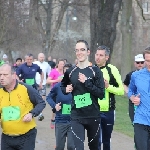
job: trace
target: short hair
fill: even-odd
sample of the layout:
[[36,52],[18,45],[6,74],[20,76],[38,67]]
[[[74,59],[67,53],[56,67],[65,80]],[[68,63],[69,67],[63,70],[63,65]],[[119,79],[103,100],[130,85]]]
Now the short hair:
[[145,58],[145,54],[150,54],[150,47],[149,47],[145,48],[145,49],[143,53],[143,57]]
[[106,47],[108,46],[102,45],[98,47],[97,50],[105,50],[106,57],[107,56],[111,55],[110,54],[110,48]]
[[0,69],[2,67],[9,66],[11,69],[11,74],[14,74],[16,71],[15,67],[11,65],[8,63],[4,63],[1,67],[0,65]]
[[78,43],[84,43],[86,45],[87,49],[88,50],[89,50],[89,46],[87,42],[88,41],[83,40],[79,40],[75,43],[77,44]]
[[22,62],[22,58],[18,58],[17,57],[16,62],[19,60]]
[[33,54],[30,53],[25,55],[25,60],[26,58],[27,57],[33,57]]

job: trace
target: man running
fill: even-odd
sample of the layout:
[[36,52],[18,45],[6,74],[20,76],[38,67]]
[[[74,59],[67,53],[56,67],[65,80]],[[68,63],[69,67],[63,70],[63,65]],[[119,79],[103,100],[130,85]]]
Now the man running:
[[99,109],[98,98],[103,99],[104,95],[104,81],[102,73],[98,67],[96,66],[89,66],[88,55],[89,57],[90,52],[89,47],[87,42],[83,40],[79,40],[76,44],[75,49],[74,51],[78,60],[78,65],[69,69],[65,72],[64,77],[61,83],[62,90],[64,94],[68,93],[72,93],[73,97],[71,111],[71,127],[76,150],[84,150],[85,130],[86,128],[87,132],[88,140],[88,145],[90,150],[98,150],[99,141],[100,133],[100,116]]
[[[103,150],[110,150],[110,146],[111,134],[113,130],[114,121],[115,115],[115,95],[122,95],[124,94],[124,90],[121,78],[121,76],[119,73],[118,69],[114,66],[108,63],[107,62],[109,58],[110,53],[110,49],[107,47],[103,45],[98,47],[95,56],[95,60],[97,65],[101,70],[103,73],[104,80],[105,84],[105,98],[104,96],[103,100],[99,100],[100,107],[101,121],[101,126],[102,134],[100,138],[100,140],[103,144]],[[99,150],[101,150],[101,142],[100,145]],[[101,140],[102,138],[102,142]]]
[[44,76],[42,70],[37,64],[33,64],[33,55],[31,54],[27,54],[25,57],[25,63],[20,66],[19,67],[16,71],[17,76],[19,77],[19,75],[21,75],[22,81],[29,85],[33,86],[36,90],[37,89],[37,85],[35,79],[35,78],[37,71],[40,75],[41,79],[39,86],[40,89],[44,88],[42,86]]

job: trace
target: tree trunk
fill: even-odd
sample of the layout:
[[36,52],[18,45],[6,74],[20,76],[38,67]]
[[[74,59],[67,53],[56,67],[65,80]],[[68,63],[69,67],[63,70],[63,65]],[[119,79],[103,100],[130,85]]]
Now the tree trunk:
[[110,56],[111,59],[111,56],[113,49],[114,42],[116,38],[116,25],[118,21],[118,16],[122,0],[89,0],[90,2],[90,20],[91,38],[91,51],[90,60],[91,62],[95,62],[95,56],[96,48],[101,45],[105,45],[109,47],[111,51]]
[[56,42],[56,37],[60,28],[64,15],[65,11],[67,10],[68,6],[70,0],[63,0],[63,2],[61,2],[61,7],[59,11],[58,18],[55,29],[54,30],[51,40],[50,49],[49,48],[49,53],[52,52]]
[[131,58],[132,42],[131,22],[132,8],[132,0],[123,0],[122,14],[121,19],[121,24],[122,40],[122,54],[121,59],[122,57],[121,66],[121,73],[123,81],[125,79],[125,75],[131,71]]

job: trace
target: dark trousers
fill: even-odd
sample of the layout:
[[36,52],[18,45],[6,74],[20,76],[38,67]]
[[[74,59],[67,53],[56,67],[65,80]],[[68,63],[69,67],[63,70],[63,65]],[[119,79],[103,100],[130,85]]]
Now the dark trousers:
[[98,150],[99,141],[100,131],[100,118],[85,118],[81,119],[73,120],[71,122],[71,127],[73,135],[74,142],[76,150],[84,150],[85,133],[85,128],[87,131],[88,141],[88,145],[90,150]]
[[139,124],[135,123],[134,126],[135,142],[136,150],[150,150],[150,126]]
[[1,140],[1,150],[34,150],[35,148],[35,138],[36,140],[37,129],[33,128],[35,129],[32,129],[28,132],[25,134],[18,136],[9,136],[2,133]]
[[[130,102],[129,103],[129,116],[132,123],[133,123],[134,119],[134,104]],[[131,101],[131,100],[130,99],[130,101]]]
[[74,150],[75,148],[72,134],[71,129],[71,124],[69,123],[56,123],[55,126],[56,143],[56,149],[54,150],[64,150],[65,146],[66,139],[67,137],[67,150]]
[[103,150],[110,150],[110,145],[111,135],[113,130],[114,120],[114,110],[110,111],[104,113],[101,113],[101,134],[99,140],[100,144],[99,145],[99,149],[97,150],[101,150],[101,143],[103,143]]

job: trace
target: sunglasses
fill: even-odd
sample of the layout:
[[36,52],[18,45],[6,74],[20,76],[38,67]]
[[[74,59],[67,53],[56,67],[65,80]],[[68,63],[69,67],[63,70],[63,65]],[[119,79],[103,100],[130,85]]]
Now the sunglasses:
[[140,61],[142,62],[136,62],[136,64],[144,64],[144,61]]

